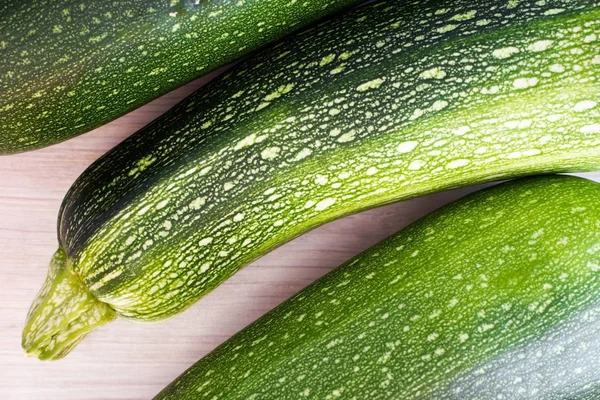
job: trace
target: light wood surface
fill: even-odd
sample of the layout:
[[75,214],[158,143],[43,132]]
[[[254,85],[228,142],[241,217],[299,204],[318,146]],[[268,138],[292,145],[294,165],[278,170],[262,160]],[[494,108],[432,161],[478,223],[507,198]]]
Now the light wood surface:
[[[149,399],[194,362],[245,326],[308,284],[351,257],[400,229],[417,218],[450,201],[470,192],[473,188],[462,189],[395,204],[342,219],[317,229],[276,250],[247,267],[184,313],[158,324],[140,324],[119,320],[99,329],[91,334],[65,359],[55,362],[43,362],[26,357],[20,346],[20,335],[29,305],[46,276],[47,265],[57,246],[55,224],[61,200],[76,177],[97,158],[126,137],[158,116],[204,83],[208,79],[201,79],[163,97],[95,131],[52,147],[20,155],[0,157],[0,399],[79,399]],[[585,174],[599,181],[600,174]]]

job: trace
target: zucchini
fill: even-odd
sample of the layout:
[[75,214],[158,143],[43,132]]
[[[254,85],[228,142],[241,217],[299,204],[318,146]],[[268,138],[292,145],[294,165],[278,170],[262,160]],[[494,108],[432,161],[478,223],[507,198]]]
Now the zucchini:
[[600,393],[600,210],[600,184],[576,177],[546,176],[513,181],[477,192],[434,212],[343,265],[235,335],[180,376],[154,399],[336,399],[578,399],[597,398]]
[[[58,228],[60,270],[69,271],[50,278],[31,311],[22,337],[25,350],[42,358],[56,358],[93,327],[118,315],[135,320],[155,321],[179,313],[252,260],[304,232],[339,217],[390,202],[445,189],[544,171],[594,170],[600,167],[600,94],[598,90],[600,9],[598,0],[551,0],[542,4],[526,2],[436,0],[417,4],[400,1],[375,3],[296,36],[245,61],[112,150],[83,173],[66,196],[59,215]],[[74,288],[72,296],[52,288],[68,280]],[[103,314],[99,321],[80,321],[86,316]],[[82,301],[76,293],[92,294]]]
[[48,146],[88,131],[114,119],[208,72],[322,17],[345,7],[357,4],[360,0],[313,0],[309,1],[283,0],[134,0],[74,2],[70,0],[23,1],[5,0],[0,3],[0,154],[20,152]]

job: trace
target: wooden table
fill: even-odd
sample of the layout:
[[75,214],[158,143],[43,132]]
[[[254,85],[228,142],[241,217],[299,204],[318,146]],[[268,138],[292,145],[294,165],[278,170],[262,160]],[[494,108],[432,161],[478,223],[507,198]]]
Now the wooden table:
[[[65,359],[55,362],[43,362],[26,357],[20,346],[21,333],[28,308],[46,276],[48,262],[57,247],[55,223],[61,200],[76,177],[97,158],[128,136],[155,118],[207,81],[204,77],[94,131],[56,146],[29,153],[0,158],[0,397],[5,400],[99,399],[149,399],[194,362],[239,330],[308,284],[351,257],[400,229],[417,218],[448,202],[475,189],[470,188],[448,192],[387,206],[342,219],[317,229],[276,250],[247,267],[184,313],[158,324],[140,324],[119,320],[94,331]],[[584,175],[600,181],[600,173]]]

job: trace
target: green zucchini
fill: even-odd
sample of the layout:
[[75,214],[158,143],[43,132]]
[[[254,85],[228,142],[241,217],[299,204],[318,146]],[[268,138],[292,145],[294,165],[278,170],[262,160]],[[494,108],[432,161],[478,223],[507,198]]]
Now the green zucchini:
[[[377,2],[298,35],[245,61],[112,150],[84,172],[66,195],[58,220],[59,249],[44,290],[33,305],[22,337],[26,352],[50,359],[64,355],[88,330],[119,315],[130,319],[153,321],[179,313],[252,260],[304,232],[333,219],[379,205],[453,187],[546,171],[592,170],[600,167],[600,94],[598,90],[600,9],[598,0],[551,0],[544,3],[458,0],[434,1],[407,4],[402,1]],[[73,296],[56,288],[69,281]]]
[[348,262],[240,332],[190,368],[156,397],[156,399],[333,399],[339,397],[349,399],[573,399],[600,392],[600,184],[576,177],[547,176],[520,179],[477,192],[434,212]]
[[95,128],[120,116],[181,85],[318,19],[350,5],[357,4],[360,0],[132,0],[75,2],[68,0],[5,0],[0,3],[0,154],[22,152],[54,144]]

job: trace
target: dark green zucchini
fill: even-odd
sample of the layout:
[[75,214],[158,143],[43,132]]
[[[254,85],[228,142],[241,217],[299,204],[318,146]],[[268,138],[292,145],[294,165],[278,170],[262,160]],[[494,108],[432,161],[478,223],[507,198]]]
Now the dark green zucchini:
[[[75,293],[88,294],[84,301],[52,290],[39,296],[43,306],[33,306],[22,342],[26,350],[43,358],[57,358],[92,327],[118,315],[139,320],[157,320],[181,312],[249,262],[302,233],[338,217],[394,201],[455,187],[546,171],[592,170],[600,167],[600,94],[598,90],[600,9],[598,0],[552,0],[545,3],[453,0],[406,3],[400,0],[376,3],[299,34],[247,60],[109,152],[81,175],[65,198],[58,222],[60,276],[48,280],[46,288],[69,279]],[[79,321],[94,310],[102,310],[102,321]],[[63,316],[62,321],[47,318],[46,307]],[[76,311],[63,315],[62,308]]]
[[114,119],[185,83],[316,20],[328,14],[359,2],[355,0],[123,0],[112,1],[28,0],[23,1],[5,0],[0,3],[0,154],[20,152],[48,146],[88,131]]
[[513,181],[472,194],[423,218],[392,237],[364,252],[262,317],[195,364],[157,396],[156,400],[228,399],[350,399],[521,400],[598,399],[600,391],[600,184],[579,178],[550,176]]

